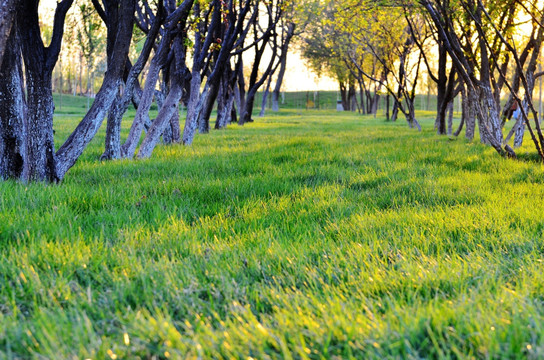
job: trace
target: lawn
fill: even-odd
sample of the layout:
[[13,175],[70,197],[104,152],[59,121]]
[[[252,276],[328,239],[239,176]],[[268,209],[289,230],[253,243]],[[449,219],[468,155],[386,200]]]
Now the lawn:
[[[0,183],[0,358],[97,359],[167,358],[302,359],[352,358],[544,358],[544,167],[537,163],[529,140],[520,152],[523,160],[505,160],[487,146],[434,135],[430,113],[421,114],[423,133],[409,129],[404,121],[394,123],[355,114],[293,109],[271,114],[243,127],[232,125],[226,130],[197,136],[192,147],[160,145],[149,160],[100,162],[104,133],[99,135],[60,185]],[[65,98],[66,110],[55,117],[56,139],[61,142],[78,121],[76,105]]]

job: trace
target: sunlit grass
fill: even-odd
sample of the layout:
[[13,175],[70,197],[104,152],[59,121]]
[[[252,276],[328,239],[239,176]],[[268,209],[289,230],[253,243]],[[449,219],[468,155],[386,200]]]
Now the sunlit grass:
[[[334,112],[309,112],[293,109],[261,119],[248,125],[197,136],[192,147],[159,146],[150,160],[99,162],[104,134],[100,134],[60,185],[0,183],[0,358],[198,358],[429,358],[542,358],[544,327],[543,221],[544,169],[538,162],[503,160],[490,147],[434,135],[430,112],[424,117],[422,134],[406,128],[405,122],[387,123],[382,119]],[[64,139],[80,117],[62,114],[55,119],[57,141]],[[534,152],[528,143],[519,151],[529,159]]]

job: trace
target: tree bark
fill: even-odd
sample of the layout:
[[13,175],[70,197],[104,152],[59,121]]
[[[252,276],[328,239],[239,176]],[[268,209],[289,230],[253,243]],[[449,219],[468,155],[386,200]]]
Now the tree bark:
[[158,116],[152,123],[139,149],[137,157],[140,158],[146,158],[150,157],[156,145],[159,141],[161,136],[165,131],[168,126],[170,126],[171,119],[178,110],[178,105],[182,94],[183,86],[180,74],[173,76],[174,80],[168,95],[165,100],[163,105],[160,109]]
[[25,170],[26,156],[26,145],[27,133],[25,117],[25,107],[23,85],[22,63],[19,44],[17,37],[15,28],[12,28],[11,34],[6,42],[5,54],[4,59],[0,67],[0,106],[0,179],[14,178],[15,179],[26,179],[27,175]]
[[56,154],[57,162],[57,179],[62,180],[66,173],[75,163],[86,147],[96,134],[114,101],[123,77],[127,58],[131,41],[134,21],[135,0],[121,0],[119,6],[119,20],[118,30],[110,61],[108,63],[108,69],[104,77],[103,83],[91,107],[86,115],[66,141],[59,149]]
[[159,77],[159,73],[166,58],[169,46],[169,39],[165,38],[161,41],[160,49],[151,61],[144,88],[136,114],[131,127],[126,141],[121,147],[121,157],[126,158],[132,157],[135,152],[143,130],[146,121],[149,117],[149,110],[151,106],[154,95],[155,87]]
[[17,0],[3,0],[0,4],[0,19],[3,19],[0,23],[0,66],[2,65],[3,57],[6,50],[7,50],[8,40],[9,39],[15,15],[16,6]]
[[[138,78],[147,62],[160,29],[162,12],[162,7],[160,7],[148,33],[141,52],[135,64],[131,66],[126,79],[123,93],[121,96],[117,96],[113,105],[112,105],[108,114],[105,145],[105,150],[101,157],[102,160],[109,159],[117,159],[121,158],[121,142],[120,135],[122,118],[129,106],[132,99],[137,109],[136,103],[139,104],[140,96],[138,96],[139,87]],[[127,57],[127,65],[130,64]],[[144,121],[150,122],[146,118]]]
[[448,136],[450,136],[452,135],[453,127],[453,116],[454,104],[453,100],[450,100],[447,107],[448,118],[447,125],[448,123],[447,132]]
[[274,89],[272,93],[272,111],[276,112],[279,111],[279,99],[281,88],[286,70],[287,61],[287,57],[290,43],[294,35],[295,25],[294,23],[287,24],[287,28],[285,36],[281,49],[280,62],[280,66],[278,75]]
[[266,108],[266,102],[268,97],[272,79],[272,76],[270,75],[267,81],[267,85],[263,94],[261,106],[261,110],[259,114],[259,117],[264,117]]

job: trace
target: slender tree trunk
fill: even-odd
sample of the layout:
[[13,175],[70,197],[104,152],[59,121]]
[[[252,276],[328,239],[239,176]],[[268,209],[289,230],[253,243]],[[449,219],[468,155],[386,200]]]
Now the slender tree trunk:
[[472,141],[474,138],[475,131],[476,117],[475,104],[473,104],[473,99],[469,95],[466,89],[463,93],[463,99],[464,113],[463,117],[465,121],[466,126],[465,135],[466,139]]
[[395,99],[394,99],[392,112],[391,121],[394,122],[397,120],[399,109],[399,104],[397,100]]
[[359,81],[359,94],[361,106],[361,112],[363,115],[367,112],[365,107],[364,94],[364,88],[360,79]]
[[276,112],[279,111],[279,98],[282,84],[286,70],[287,60],[287,56],[289,48],[289,45],[294,35],[295,25],[294,23],[289,23],[287,26],[286,36],[282,45],[280,59],[280,66],[278,75],[274,89],[272,93],[272,111]]
[[172,136],[172,143],[176,144],[181,142],[181,131],[180,126],[179,111],[179,104],[180,103],[176,104],[176,108],[173,115],[170,120],[170,124]]
[[386,96],[386,121],[389,121],[390,119],[390,96],[389,92]]
[[271,84],[272,76],[270,76],[267,81],[267,84],[265,90],[263,94],[262,102],[261,106],[261,110],[259,114],[259,117],[264,117],[266,108],[266,102],[268,97]]
[[452,135],[453,127],[453,117],[454,103],[452,99],[448,104],[447,108],[448,118],[448,123],[447,132],[448,136],[451,136]]
[[201,79],[199,70],[198,72],[193,71],[192,76],[190,88],[190,93],[189,102],[187,108],[187,112],[183,135],[182,138],[183,144],[188,145],[192,144],[193,139],[196,132],[197,126],[197,119],[196,114],[198,103],[199,105],[200,93]]

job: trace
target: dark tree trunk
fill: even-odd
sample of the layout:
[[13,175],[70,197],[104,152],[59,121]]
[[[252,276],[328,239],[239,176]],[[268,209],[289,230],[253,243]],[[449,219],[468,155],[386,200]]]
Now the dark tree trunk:
[[399,108],[399,104],[397,100],[395,98],[394,100],[392,112],[391,121],[394,122],[395,122],[398,116]]
[[468,96],[468,91],[463,91],[463,101],[464,113],[463,117],[465,120],[466,127],[465,134],[466,139],[472,141],[474,138],[476,123],[476,115],[475,106],[472,98]]
[[229,89],[228,91],[229,83],[227,75],[228,74],[224,74],[220,81],[220,87],[217,99],[217,115],[215,125],[215,129],[220,129],[226,127],[228,122],[228,117],[230,117],[230,112],[227,112],[227,106],[229,99]]
[[[261,40],[262,44],[259,47],[257,40],[258,35],[255,28],[255,54],[249,81],[249,87],[245,107],[242,109],[238,125],[243,125],[247,122],[253,121],[252,118],[255,96],[259,88],[263,85],[267,78],[275,72],[277,65],[275,66],[278,48],[277,45],[277,38],[271,27],[275,25],[272,21],[272,16],[269,12],[269,28],[264,33]],[[265,50],[271,41],[272,54],[267,67],[263,74],[259,77],[259,67]]]
[[0,179],[14,178],[15,179],[26,179],[27,175],[25,170],[26,156],[26,145],[27,133],[25,117],[24,118],[25,108],[23,85],[22,63],[19,44],[14,27],[7,41],[4,59],[0,67],[0,111]]
[[172,136],[171,140],[173,144],[176,144],[181,142],[181,131],[180,127],[179,110],[179,103],[175,106],[176,108],[170,120],[170,127]]
[[218,98],[218,102],[217,117],[215,125],[215,129],[222,129],[232,122],[236,122],[236,111],[234,107],[235,96],[233,88],[236,86],[236,78],[235,72],[231,69],[229,64],[226,72],[222,78]]
[[438,53],[439,57],[438,62],[438,75],[436,84],[437,86],[437,113],[435,121],[435,129],[437,129],[437,132],[440,136],[446,134],[446,129],[445,112],[447,104],[442,105],[445,101],[445,98],[447,90],[447,68],[446,70],[447,62],[447,52],[446,48],[442,45],[440,39],[438,42]]
[[254,105],[255,96],[257,91],[257,89],[249,89],[251,90],[247,93],[247,97],[243,111],[240,116],[240,118],[238,122],[238,125],[244,125],[244,124],[249,122],[253,122],[253,119],[251,117]]
[[3,0],[0,4],[0,18],[3,21],[0,21],[0,65],[2,65],[3,58],[6,48],[7,50],[8,39],[10,35],[15,15],[16,6],[17,0]]
[[450,100],[447,107],[448,119],[447,125],[448,123],[447,132],[448,136],[450,136],[452,135],[453,127],[453,116],[454,104],[453,100]]
[[[370,91],[371,90],[365,90],[366,102],[367,114],[372,114],[372,95]],[[370,89],[370,84],[369,87]]]
[[339,84],[340,94],[342,105],[344,111],[349,111],[349,107],[348,100],[346,84],[344,82],[340,81]]
[[361,107],[361,112],[363,115],[367,113],[365,104],[364,89],[363,83],[362,79],[358,79],[359,87],[359,95]]
[[237,83],[235,91],[236,95],[236,104],[240,113],[242,112],[245,107],[246,100],[245,79],[243,68],[243,60],[241,55],[237,63],[237,76],[236,74],[237,79]]
[[267,85],[263,94],[261,106],[261,110],[259,114],[259,117],[264,117],[266,108],[266,102],[269,94],[272,78],[270,75],[267,81]]
[[350,77],[350,80],[348,86],[347,103],[348,107],[347,111],[355,112],[357,104],[356,103],[356,93],[353,81]]
[[389,121],[390,119],[390,94],[387,94],[386,97],[386,121]]
[[20,3],[17,12],[17,25],[26,73],[27,111],[27,129],[28,133],[26,166],[28,170],[28,180],[35,181],[57,181],[55,151],[53,135],[53,116],[54,106],[52,92],[52,72],[59,55],[61,46],[65,15],[74,0],[64,0],[57,5],[57,10],[55,14],[55,24],[50,47],[46,48],[42,41],[38,15],[38,0],[25,0]]

